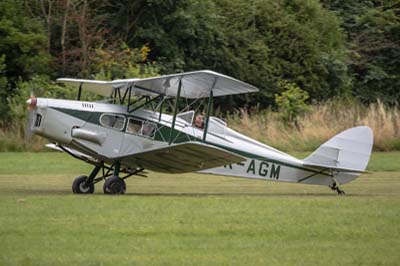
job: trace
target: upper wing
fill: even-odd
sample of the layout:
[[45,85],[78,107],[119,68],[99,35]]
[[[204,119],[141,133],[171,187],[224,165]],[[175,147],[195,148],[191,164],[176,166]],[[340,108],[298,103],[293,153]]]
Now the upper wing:
[[189,72],[144,79],[142,79],[134,83],[136,87],[146,89],[152,91],[156,91],[160,94],[176,97],[180,79],[182,83],[181,92],[181,97],[194,99],[197,98],[205,98],[210,96],[210,92],[212,89],[214,97],[228,95],[254,92],[258,92],[257,88],[251,85],[228,76],[215,72],[207,70],[203,70],[201,71]]
[[[108,81],[94,80],[80,79],[64,78],[60,78],[56,81],[76,88],[81,88],[84,90],[92,92],[99,95],[105,96],[107,97],[111,95],[115,88],[120,88],[120,94],[124,94],[127,88],[133,84],[136,80],[137,81],[141,79],[128,79]],[[145,95],[154,96],[154,93],[148,91],[144,91],[140,89],[136,89],[135,91],[137,95]]]
[[134,154],[121,158],[123,164],[128,165],[138,165],[147,169],[160,172],[175,173],[179,173],[192,172],[221,166],[234,163],[242,162],[247,159],[219,148],[197,142],[196,142],[173,145],[162,148]]
[[61,78],[56,81],[85,89],[104,96],[109,96],[115,87],[126,88],[131,87],[142,95],[151,94],[159,94],[176,98],[180,80],[181,82],[181,97],[193,99],[200,98],[205,98],[210,96],[211,89],[214,97],[228,95],[255,92],[259,91],[256,87],[228,76],[215,72],[207,70],[198,71],[140,79],[126,79],[110,81],[103,81],[76,79]]

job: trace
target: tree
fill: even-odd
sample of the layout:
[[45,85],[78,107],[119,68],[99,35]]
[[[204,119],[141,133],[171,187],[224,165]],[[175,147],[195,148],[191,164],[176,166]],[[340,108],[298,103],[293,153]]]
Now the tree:
[[7,88],[7,84],[8,84],[6,75],[5,74],[6,65],[4,63],[5,59],[5,55],[2,55],[0,58],[0,120],[5,117],[8,111],[7,98],[8,95],[6,94],[8,93]]
[[333,0],[329,1],[324,1],[325,6],[335,11],[339,14],[343,21],[342,25],[347,34],[348,44],[348,48],[350,52],[350,73],[354,78],[353,91],[353,95],[365,102],[373,102],[380,99],[386,103],[393,104],[400,101],[400,93],[399,89],[400,83],[400,18],[399,13],[400,1],[396,0],[383,1],[371,0],[356,1],[346,0]]
[[190,0],[167,1],[159,0],[143,0],[124,4],[125,9],[119,3],[120,10],[135,10],[133,19],[125,19],[125,14],[121,17],[113,16],[112,25],[119,25],[124,32],[122,36],[126,36],[125,31],[130,30],[127,40],[127,44],[131,47],[141,47],[146,44],[151,50],[149,57],[149,61],[158,61],[163,67],[163,73],[178,72],[203,68],[214,68],[215,65],[217,44],[220,33],[217,23],[217,18],[213,1],[209,0],[200,1]]
[[[26,80],[30,79],[33,75],[47,73],[50,58],[46,50],[46,36],[43,30],[43,25],[39,22],[27,15],[23,0],[4,0],[0,2],[0,50],[2,81],[0,87],[0,100],[3,110],[8,108],[6,104],[6,97],[12,97],[15,91],[15,84],[19,79]],[[7,111],[0,112],[0,119],[4,120],[8,115]],[[4,85],[5,81],[8,84]]]
[[311,109],[306,103],[309,98],[309,94],[305,91],[301,90],[298,86],[292,83],[282,82],[281,86],[287,89],[280,94],[275,94],[275,100],[280,112],[282,118],[286,123],[295,125],[297,129],[300,129],[297,118],[303,114]]
[[146,46],[144,46],[140,49],[130,49],[124,42],[116,42],[122,44],[111,47],[107,47],[107,49],[97,48],[94,50],[91,56],[93,64],[92,68],[93,78],[101,80],[107,80],[120,79],[130,77],[135,77],[140,78],[156,76],[159,74],[158,65],[154,62],[148,62],[148,56],[150,49]]
[[285,1],[257,0],[249,1],[233,0],[218,1],[218,13],[223,14],[220,27],[224,35],[224,44],[219,53],[218,64],[217,68],[221,71],[260,87],[261,93],[254,97],[242,98],[236,97],[234,101],[241,105],[251,102],[258,102],[262,108],[273,104],[275,94],[285,90],[280,85],[282,80],[291,82],[308,92],[311,98],[320,101],[336,95],[346,94],[349,89],[349,83],[344,42],[337,17],[331,12],[322,8],[321,4],[317,1]]

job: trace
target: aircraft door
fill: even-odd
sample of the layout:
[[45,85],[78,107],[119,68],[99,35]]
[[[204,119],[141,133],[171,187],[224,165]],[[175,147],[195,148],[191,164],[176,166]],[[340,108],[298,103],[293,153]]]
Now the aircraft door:
[[140,119],[133,118],[129,118],[127,122],[126,133],[122,142],[121,151],[122,155],[126,155],[138,152],[140,152],[149,148],[155,143],[154,137],[157,127],[155,123],[148,121],[144,121]]
[[121,147],[123,139],[126,120],[125,116],[116,114],[102,114],[100,118],[100,124],[103,126],[105,135],[104,141],[102,145],[102,153],[107,157],[117,157],[121,155]]
[[125,116],[119,114],[109,113],[103,113],[99,118],[100,127],[97,123],[92,123],[94,122],[92,117],[87,120],[92,120],[93,122],[89,122],[86,121],[81,127],[77,127],[72,130],[72,136],[74,140],[78,142],[85,147],[94,152],[105,157],[110,158],[119,157],[121,153],[120,150],[123,138],[126,120]]

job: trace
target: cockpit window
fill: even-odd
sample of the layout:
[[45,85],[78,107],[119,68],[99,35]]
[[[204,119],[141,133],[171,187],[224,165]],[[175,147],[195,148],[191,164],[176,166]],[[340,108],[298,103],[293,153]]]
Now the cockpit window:
[[126,132],[130,134],[138,135],[153,138],[155,133],[156,127],[156,125],[155,124],[150,122],[138,120],[131,118],[129,118],[127,127]]
[[120,115],[112,114],[103,114],[100,118],[100,124],[105,127],[112,128],[118,130],[122,130],[124,127],[125,121],[125,117]]

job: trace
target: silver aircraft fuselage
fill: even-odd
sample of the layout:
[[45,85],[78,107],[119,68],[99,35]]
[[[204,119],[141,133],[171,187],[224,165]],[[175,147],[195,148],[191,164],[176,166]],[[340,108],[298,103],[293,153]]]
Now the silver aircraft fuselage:
[[[158,149],[167,146],[171,143],[179,143],[197,141],[206,143],[239,155],[248,159],[242,162],[209,169],[199,169],[199,173],[205,173],[257,179],[332,186],[335,181],[330,173],[324,173],[316,168],[304,166],[303,161],[243,135],[231,129],[221,119],[210,117],[205,141],[203,137],[203,129],[196,128],[191,122],[177,116],[173,131],[171,131],[173,116],[157,112],[141,109],[128,113],[126,106],[105,103],[37,98],[36,119],[33,129],[34,133],[42,136],[53,142],[78,151],[101,161],[111,163],[117,158],[122,158],[127,155],[141,152],[145,150]],[[129,133],[128,124],[130,120],[139,121],[151,125],[154,131],[151,135],[144,134],[144,129],[135,133]],[[359,174],[351,173],[342,173],[334,177],[342,184],[349,182],[356,178]],[[122,159],[121,164],[127,167],[139,167],[135,161]],[[108,116],[115,118],[116,124],[111,126]],[[160,171],[159,167],[155,166],[152,168],[147,166],[148,170]]]

